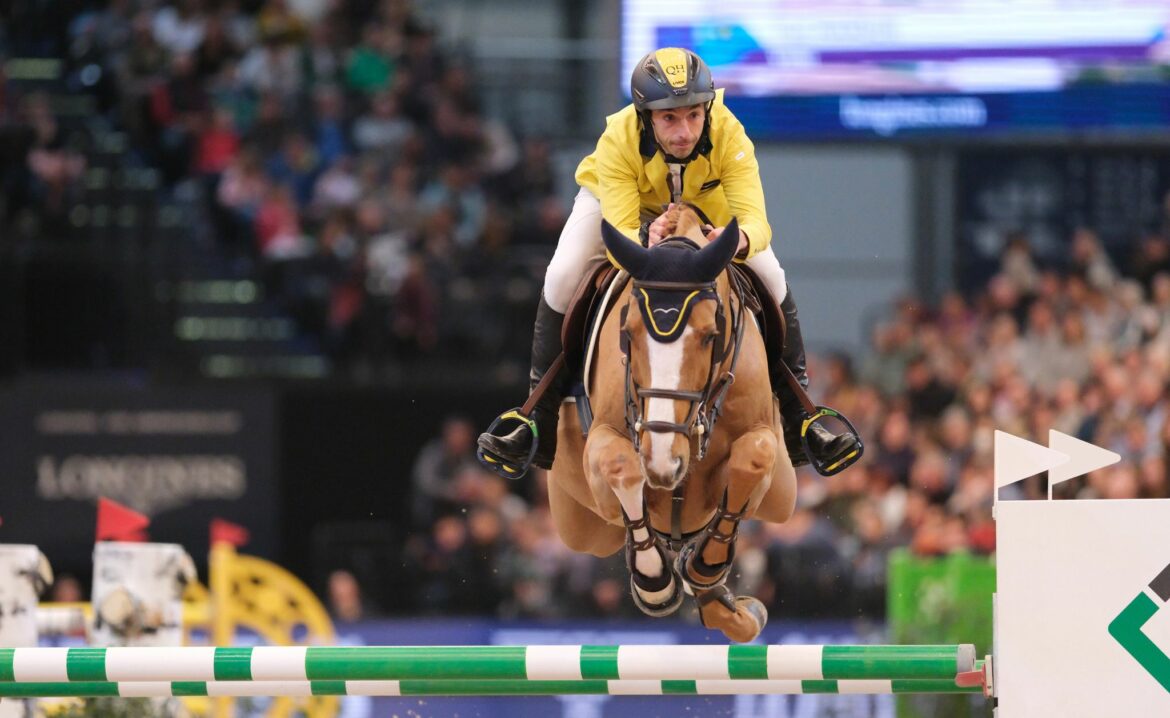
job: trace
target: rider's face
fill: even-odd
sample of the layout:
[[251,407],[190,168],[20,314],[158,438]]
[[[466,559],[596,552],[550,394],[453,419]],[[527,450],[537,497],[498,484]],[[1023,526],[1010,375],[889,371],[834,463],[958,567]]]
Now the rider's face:
[[651,111],[651,119],[655,136],[662,148],[675,157],[684,158],[692,153],[701,135],[705,118],[705,109],[702,104],[685,107]]

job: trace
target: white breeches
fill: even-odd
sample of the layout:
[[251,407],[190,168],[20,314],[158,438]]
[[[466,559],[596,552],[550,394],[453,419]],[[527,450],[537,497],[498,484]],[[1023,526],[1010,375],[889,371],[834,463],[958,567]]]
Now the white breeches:
[[[573,208],[563,228],[554,254],[547,268],[543,289],[545,299],[551,308],[560,313],[565,313],[589,262],[605,257],[605,250],[601,235],[601,209],[598,199],[587,189],[581,188],[574,201]],[[784,271],[770,247],[751,258],[746,264],[760,277],[778,304],[784,300],[787,290]]]

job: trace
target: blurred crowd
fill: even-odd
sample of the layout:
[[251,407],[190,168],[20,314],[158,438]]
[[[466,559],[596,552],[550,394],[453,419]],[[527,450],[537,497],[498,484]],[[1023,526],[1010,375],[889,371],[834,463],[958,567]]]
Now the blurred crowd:
[[[157,170],[160,194],[198,206],[192,240],[222,260],[227,272],[257,276],[332,356],[420,356],[483,350],[489,340],[526,352],[526,340],[507,341],[497,297],[520,298],[519,325],[528,331],[541,275],[565,217],[547,140],[517,137],[482,111],[467,60],[442,49],[435,31],[403,0],[112,0],[11,3],[9,22],[0,24],[0,57],[63,57],[62,88],[23,90],[0,76],[0,233],[31,215],[44,227],[62,226],[82,185],[88,159],[71,131],[117,130],[128,136],[123,163]],[[759,596],[781,616],[882,615],[888,554],[899,546],[929,557],[957,552],[992,553],[992,430],[999,429],[1045,444],[1050,427],[1120,453],[1121,463],[1056,488],[1059,498],[1168,497],[1167,451],[1170,435],[1165,387],[1170,376],[1170,242],[1158,232],[1140,239],[1129,256],[1109,255],[1089,228],[1071,235],[1065,262],[1037,261],[1023,236],[1007,244],[999,272],[973,296],[949,294],[935,306],[904,298],[876,326],[859,362],[841,354],[810,358],[813,398],[850,416],[868,446],[863,462],[829,480],[802,468],[797,512],[784,526],[745,524],[739,540],[735,579],[738,590]],[[633,612],[623,556],[600,560],[568,552],[552,527],[541,471],[527,484],[507,484],[474,462],[474,425],[454,417],[420,455],[413,471],[413,531],[403,550],[403,567],[417,612],[492,614],[511,617],[608,616]],[[348,573],[330,579],[350,618],[377,610]],[[54,108],[70,92],[94,98],[94,109],[83,120],[63,118]],[[1042,476],[1005,489],[1018,497],[1039,498],[1047,491]]]
[[[854,422],[868,446],[863,461],[839,475],[825,479],[806,468],[799,470],[798,510],[786,525],[743,524],[734,578],[738,590],[760,596],[778,616],[884,616],[887,561],[891,551],[904,546],[923,558],[963,552],[994,554],[992,435],[996,428],[1047,446],[1051,428],[1118,452],[1122,462],[1054,487],[1059,499],[1170,497],[1167,467],[1170,426],[1166,388],[1170,373],[1170,242],[1152,235],[1138,245],[1132,266],[1121,273],[1092,232],[1082,228],[1071,239],[1067,264],[1057,267],[1040,266],[1022,241],[1012,242],[1003,253],[1001,270],[976,297],[947,295],[936,307],[905,299],[873,330],[872,343],[858,363],[843,355],[815,357],[810,371],[815,401],[839,409]],[[548,511],[543,474],[519,490],[478,467],[473,458],[475,426],[454,417],[420,455],[413,472],[415,531],[405,552],[420,611],[536,617],[622,615],[633,611],[622,554],[603,560],[571,553],[558,539]],[[1043,474],[1003,489],[1007,498],[1038,499],[1047,496]]]
[[[54,92],[16,81],[0,92],[0,128],[5,128],[0,174],[7,200],[0,204],[0,227],[33,217],[46,232],[68,229],[69,212],[85,186],[85,136],[114,129],[128,136],[123,165],[153,168],[161,178],[159,195],[191,204],[194,240],[221,257],[229,275],[261,278],[307,335],[317,337],[330,355],[413,356],[478,349],[475,333],[492,329],[490,318],[463,311],[458,299],[473,292],[460,280],[473,279],[504,292],[514,278],[539,287],[540,271],[559,235],[566,209],[556,195],[551,146],[541,137],[516,138],[504,124],[484,115],[466,59],[440,49],[436,30],[414,12],[409,0],[114,0],[89,3],[76,0],[48,12],[41,2],[17,2],[6,34],[0,28],[0,57],[63,57],[62,83]],[[93,98],[96,106],[83,118],[64,119],[55,110],[71,92]]]

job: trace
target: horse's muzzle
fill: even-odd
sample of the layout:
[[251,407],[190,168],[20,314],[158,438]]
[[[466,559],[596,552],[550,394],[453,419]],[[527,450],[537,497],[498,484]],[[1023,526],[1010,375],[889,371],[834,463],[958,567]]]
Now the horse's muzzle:
[[684,478],[688,469],[687,462],[676,456],[671,463],[672,465],[667,473],[659,471],[652,471],[643,457],[642,464],[643,472],[647,481],[651,488],[666,490],[673,490]]

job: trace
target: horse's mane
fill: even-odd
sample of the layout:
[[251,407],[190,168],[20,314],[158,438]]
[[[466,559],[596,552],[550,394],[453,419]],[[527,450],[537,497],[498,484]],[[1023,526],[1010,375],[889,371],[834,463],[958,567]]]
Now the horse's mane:
[[703,221],[693,205],[686,203],[677,203],[666,213],[667,225],[666,236],[686,237],[697,240],[701,243],[705,242],[705,236],[702,230]]

